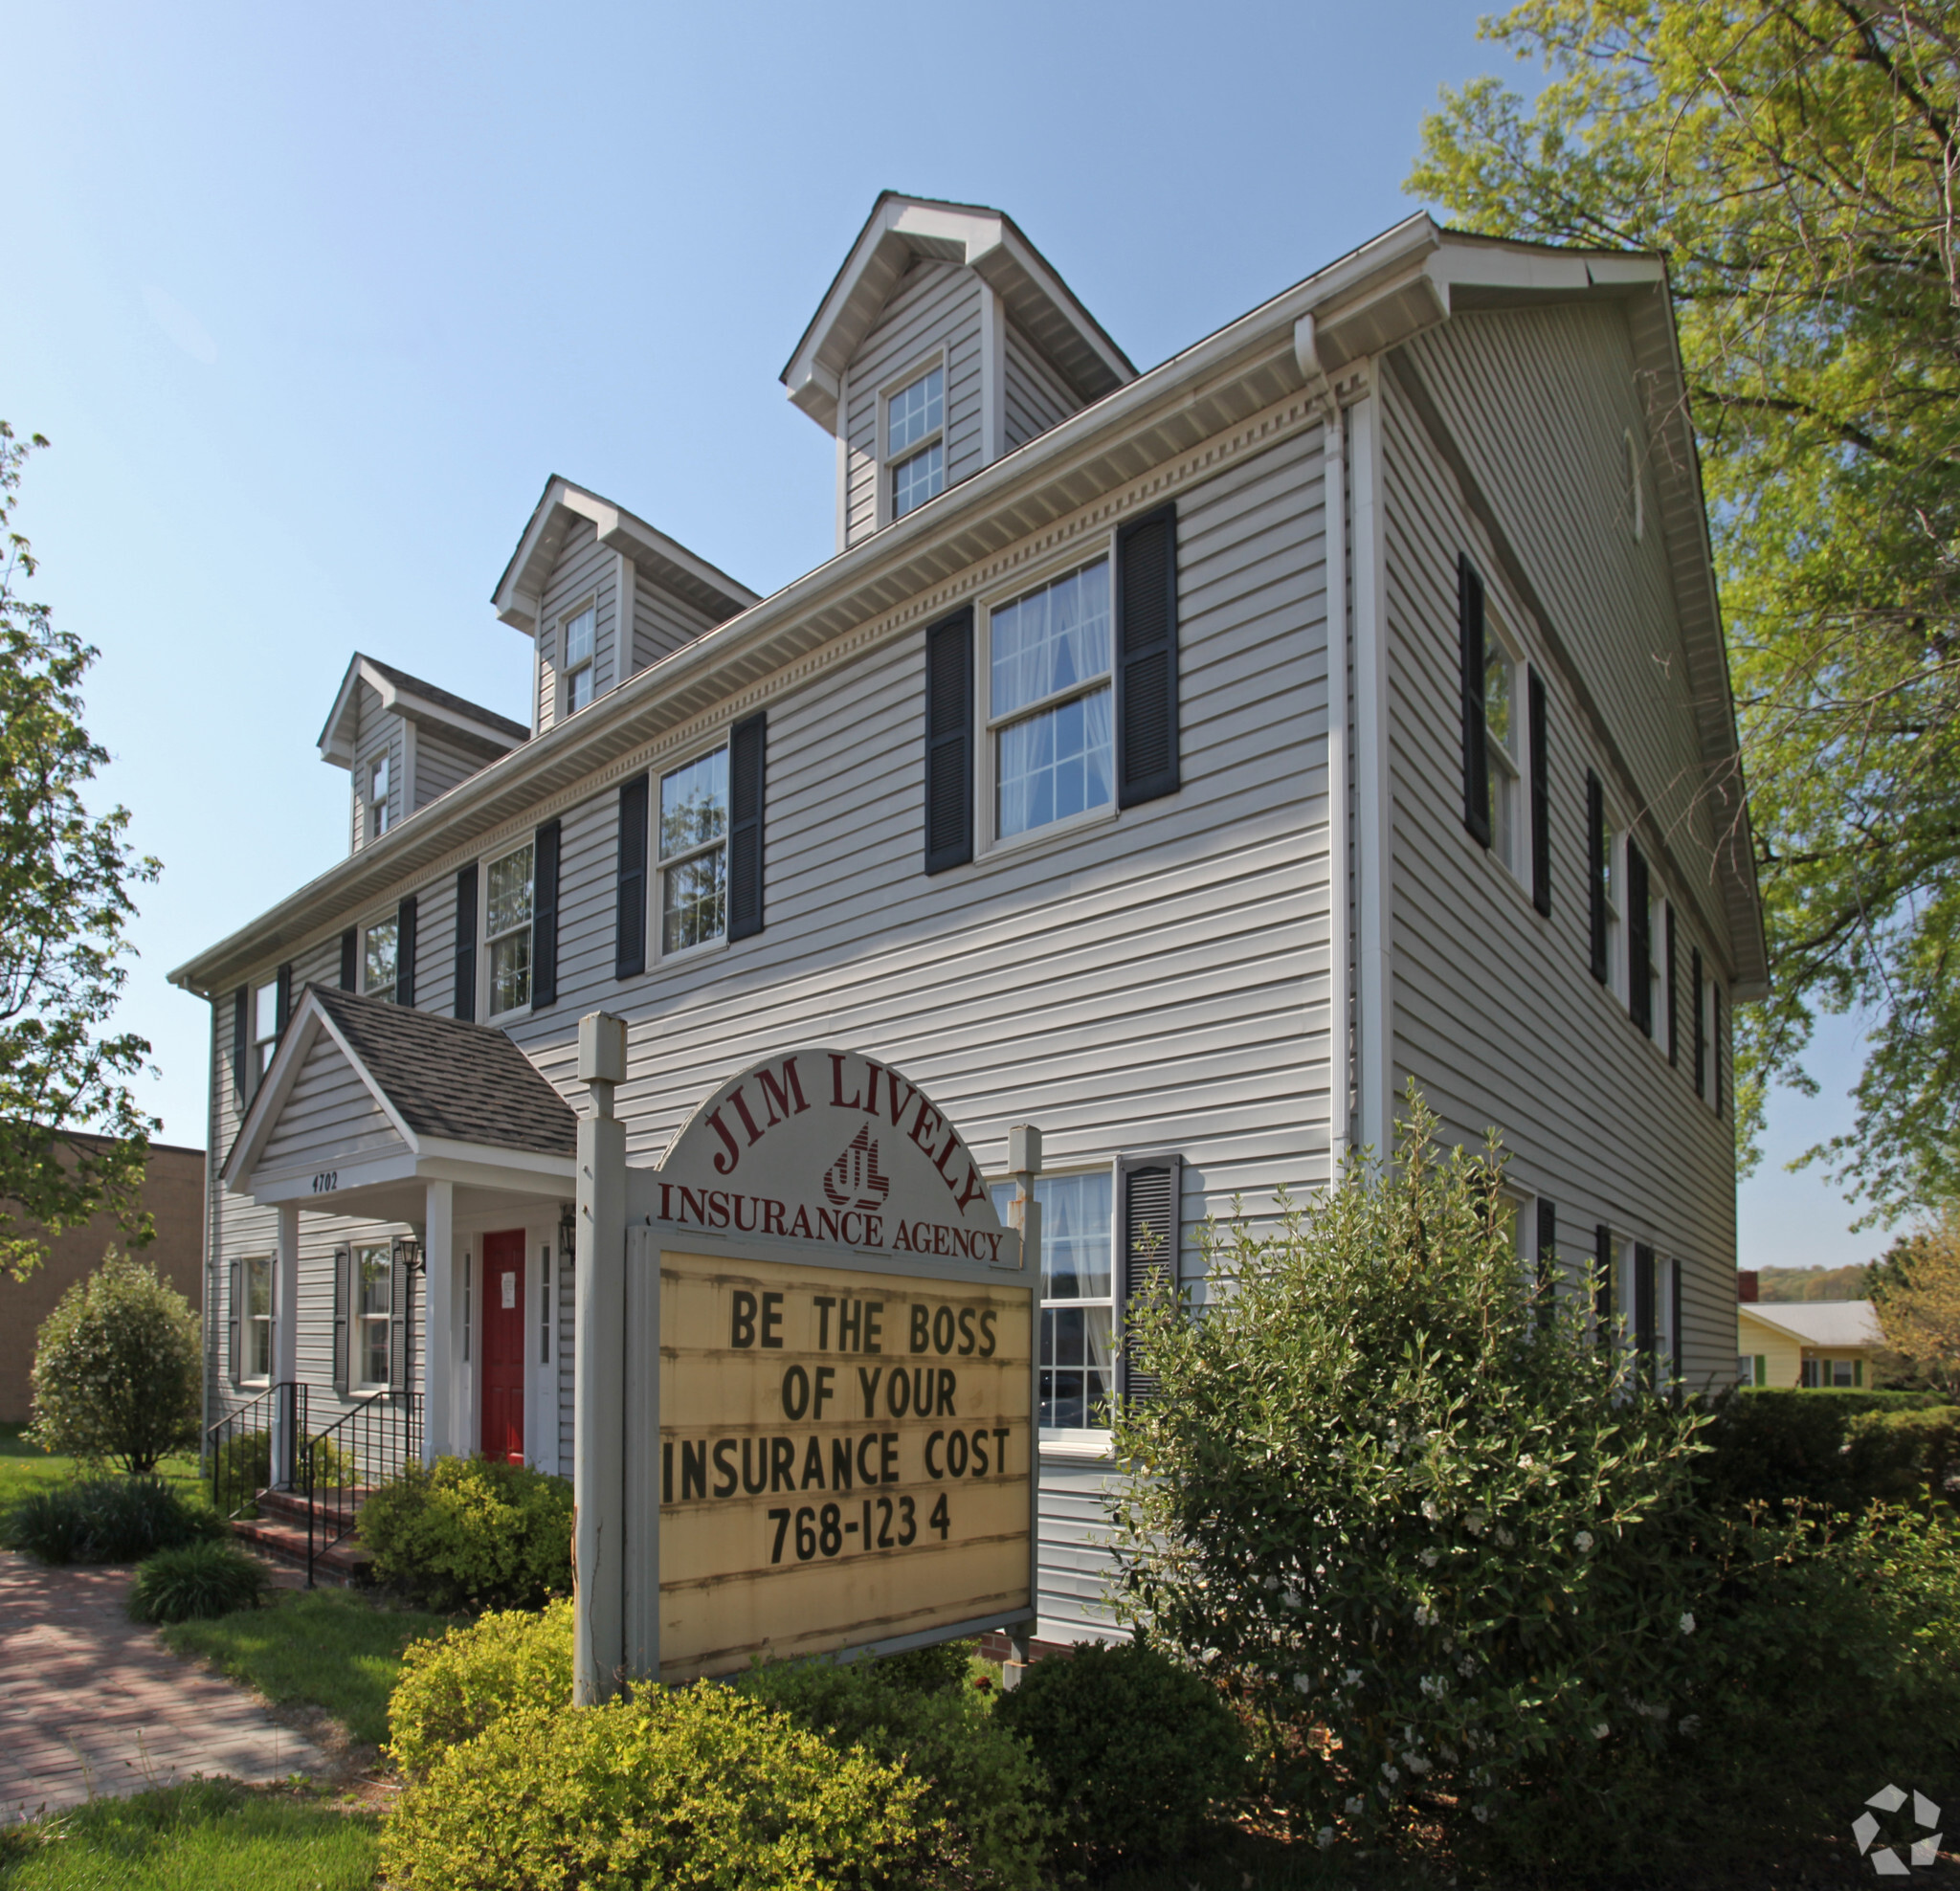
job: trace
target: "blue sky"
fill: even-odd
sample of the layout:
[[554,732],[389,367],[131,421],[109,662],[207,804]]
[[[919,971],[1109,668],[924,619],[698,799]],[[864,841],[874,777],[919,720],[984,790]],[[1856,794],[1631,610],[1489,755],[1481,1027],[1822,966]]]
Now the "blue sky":
[[[831,553],[831,440],[787,403],[775,377],[881,187],[1008,209],[1141,367],[1154,364],[1408,212],[1400,186],[1438,85],[1509,66],[1459,4],[924,7],[110,6],[7,4],[9,294],[0,300],[0,414],[55,441],[32,465],[19,520],[44,562],[35,592],[104,654],[88,688],[91,723],[116,759],[105,782],[167,873],[145,895],[125,1021],[153,1040],[160,1076],[144,1093],[172,1141],[202,1143],[209,1016],[164,974],[344,852],[347,780],[313,745],[350,652],[357,647],[523,718],[529,645],[493,618],[487,597],[547,476],[559,471],[626,504],[763,592]],[[1777,1115],[1766,1173],[1744,1190],[1744,1261],[1863,1259],[1874,1248],[1823,1184],[1780,1175],[1775,1159],[1838,1123],[1851,1066],[1842,1042],[1819,1067],[1827,1098]]]

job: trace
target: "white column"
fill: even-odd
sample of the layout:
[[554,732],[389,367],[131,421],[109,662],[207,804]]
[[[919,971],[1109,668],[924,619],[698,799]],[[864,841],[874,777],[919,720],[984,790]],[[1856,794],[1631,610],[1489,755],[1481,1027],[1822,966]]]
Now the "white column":
[[[299,1260],[299,1208],[295,1205],[280,1205],[277,1211],[277,1240],[274,1265],[271,1377],[274,1386],[297,1380],[298,1272]],[[275,1399],[272,1448],[273,1481],[282,1487],[291,1482],[296,1437],[288,1435],[287,1407]]]
[[427,1298],[424,1322],[424,1462],[457,1451],[459,1385],[456,1358],[455,1324],[454,1185],[446,1181],[430,1181],[425,1186],[424,1262]]
[[590,1088],[592,1108],[579,1120],[577,1135],[577,1226],[575,1269],[574,1599],[574,1702],[593,1705],[615,1693],[625,1652],[625,1588],[622,1550],[625,1533],[624,1425],[626,1301],[624,1126],[613,1115],[613,1086],[626,1076],[626,1021],[599,1012],[580,1019],[577,1075]]

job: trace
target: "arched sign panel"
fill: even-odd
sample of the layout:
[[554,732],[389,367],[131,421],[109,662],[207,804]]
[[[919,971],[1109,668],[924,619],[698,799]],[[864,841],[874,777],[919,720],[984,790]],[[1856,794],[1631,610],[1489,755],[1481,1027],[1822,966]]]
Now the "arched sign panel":
[[1034,1612],[1033,1280],[959,1132],[903,1074],[858,1053],[813,1049],[769,1057],[724,1083],[695,1112],[656,1168],[625,1170],[624,1667],[673,1681],[739,1671],[755,1658],[917,1643],[1024,1620]]

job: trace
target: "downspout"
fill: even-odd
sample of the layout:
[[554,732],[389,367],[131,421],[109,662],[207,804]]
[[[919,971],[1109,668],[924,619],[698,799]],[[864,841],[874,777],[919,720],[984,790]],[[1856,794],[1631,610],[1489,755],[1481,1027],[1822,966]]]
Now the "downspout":
[[1390,892],[1392,809],[1388,759],[1388,646],[1384,618],[1384,549],[1380,497],[1379,381],[1370,373],[1370,386],[1348,409],[1352,492],[1353,647],[1354,652],[1359,1010],[1356,1032],[1359,1142],[1381,1164],[1393,1158],[1392,975]]

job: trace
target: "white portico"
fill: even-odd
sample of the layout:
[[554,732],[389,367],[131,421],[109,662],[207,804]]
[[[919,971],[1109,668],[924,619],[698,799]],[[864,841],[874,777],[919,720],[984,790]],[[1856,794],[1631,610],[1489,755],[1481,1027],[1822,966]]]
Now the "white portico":
[[[222,1168],[226,1190],[277,1211],[277,1239],[260,1315],[251,1282],[235,1282],[230,1345],[234,1381],[305,1386],[314,1434],[340,1409],[376,1398],[423,1399],[422,1455],[481,1451],[558,1469],[558,1301],[569,1238],[565,1207],[574,1195],[575,1114],[503,1032],[345,992],[306,986]],[[302,1216],[321,1238],[302,1240]]]

